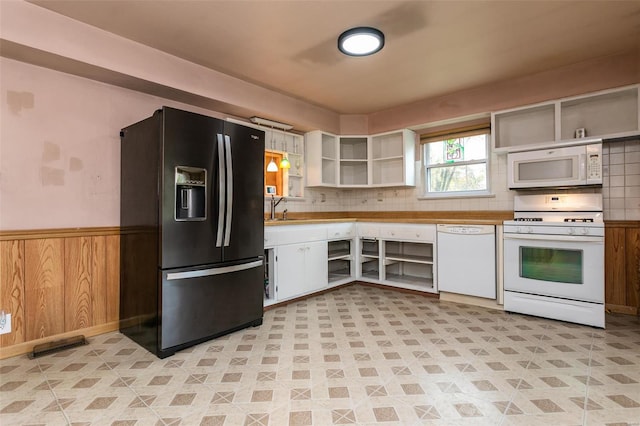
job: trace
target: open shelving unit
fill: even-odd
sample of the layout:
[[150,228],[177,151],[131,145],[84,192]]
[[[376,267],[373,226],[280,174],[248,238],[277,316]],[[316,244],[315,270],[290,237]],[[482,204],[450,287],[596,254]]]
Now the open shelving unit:
[[[640,134],[640,85],[635,85],[613,89],[516,108],[492,113],[492,136],[494,151],[499,152],[521,151],[551,146],[563,146],[581,144],[584,137],[589,138],[616,139],[636,136]],[[578,136],[577,129],[585,129],[585,136]]]
[[352,276],[352,265],[354,257],[352,251],[352,239],[346,239],[344,240],[328,241],[328,280],[330,284],[334,283],[341,280],[350,279]]
[[323,184],[332,185],[336,185],[337,166],[336,137],[326,134],[322,134],[322,170],[321,175]]
[[368,185],[368,137],[339,137],[340,155],[340,185]]
[[371,181],[372,185],[381,186],[406,185],[414,185],[414,174],[408,172],[412,169],[407,168],[407,164],[413,165],[413,153],[415,134],[407,130],[403,130],[394,132],[371,136],[371,168],[372,176]]
[[360,238],[360,269],[362,277],[376,280],[380,280],[379,253],[379,239],[364,238]]
[[382,280],[404,285],[410,288],[421,290],[434,290],[434,244],[429,242],[389,241],[384,241],[383,248],[383,263],[384,267]]

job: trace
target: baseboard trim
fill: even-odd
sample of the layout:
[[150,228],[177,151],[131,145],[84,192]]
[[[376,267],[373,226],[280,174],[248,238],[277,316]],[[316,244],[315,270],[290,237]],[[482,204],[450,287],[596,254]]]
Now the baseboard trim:
[[617,313],[638,316],[640,312],[638,307],[622,305],[607,304],[606,302],[605,307],[605,311],[608,313]]
[[34,347],[41,344],[80,335],[87,337],[95,336],[109,332],[116,331],[119,329],[119,321],[115,321],[104,324],[76,330],[69,332],[58,334],[44,338],[34,340],[5,347],[0,348],[0,359],[4,359],[32,352]]

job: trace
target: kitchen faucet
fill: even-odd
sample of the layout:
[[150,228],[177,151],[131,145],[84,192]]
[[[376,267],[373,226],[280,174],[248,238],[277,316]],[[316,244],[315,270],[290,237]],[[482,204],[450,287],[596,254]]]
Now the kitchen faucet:
[[285,197],[282,197],[276,201],[273,194],[272,196],[271,194],[270,209],[270,219],[273,220],[275,219],[275,213],[276,207],[279,203],[285,199]]

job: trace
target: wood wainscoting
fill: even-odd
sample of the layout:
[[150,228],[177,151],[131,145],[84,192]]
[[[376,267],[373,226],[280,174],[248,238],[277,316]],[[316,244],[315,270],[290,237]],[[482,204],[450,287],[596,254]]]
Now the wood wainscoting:
[[640,221],[605,221],[605,302],[607,311],[636,315],[640,315]]
[[119,301],[120,231],[118,227],[103,228],[63,229],[0,232],[0,308],[11,315],[11,333],[0,335],[0,359],[28,352],[37,344],[78,334],[94,335],[118,329]]
[[[79,334],[91,336],[118,329],[119,309],[120,231],[119,227],[14,231],[0,231],[0,308],[11,315],[12,333],[0,335],[0,359],[29,352],[38,344]],[[607,311],[636,315],[640,314],[640,221],[607,221],[605,228],[605,298]]]

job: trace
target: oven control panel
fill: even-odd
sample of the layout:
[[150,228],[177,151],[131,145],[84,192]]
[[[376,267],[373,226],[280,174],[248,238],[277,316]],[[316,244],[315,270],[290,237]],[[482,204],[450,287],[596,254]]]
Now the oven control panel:
[[513,234],[546,235],[569,236],[583,236],[604,237],[604,227],[600,224],[593,224],[572,226],[568,226],[564,224],[552,225],[553,224],[543,225],[519,225],[505,224],[503,230],[505,234]]

